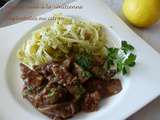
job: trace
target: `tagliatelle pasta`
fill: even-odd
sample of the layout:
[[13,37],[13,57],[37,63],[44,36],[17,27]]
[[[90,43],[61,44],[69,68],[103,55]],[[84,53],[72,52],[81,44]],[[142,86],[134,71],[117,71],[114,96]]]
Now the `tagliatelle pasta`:
[[95,23],[90,22],[80,19],[75,19],[71,17],[67,17],[62,15],[63,14],[59,14],[55,15],[55,21],[50,25],[41,28],[33,32],[31,39],[27,40],[24,44],[22,48],[19,50],[17,55],[21,62],[25,64],[30,67],[34,66],[32,65],[37,65],[44,64],[50,61],[57,61],[65,57],[66,57],[73,52],[81,53],[82,52],[90,53],[93,55],[98,55],[104,57],[105,57],[106,51],[105,47],[106,45],[106,37],[103,31],[103,29],[102,25]]

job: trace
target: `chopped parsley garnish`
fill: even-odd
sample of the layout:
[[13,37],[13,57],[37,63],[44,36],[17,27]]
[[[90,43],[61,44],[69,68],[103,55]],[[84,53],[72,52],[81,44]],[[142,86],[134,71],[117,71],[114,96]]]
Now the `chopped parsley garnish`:
[[92,77],[94,75],[90,72],[86,71],[82,71],[81,73],[82,77],[88,78],[88,79]]
[[56,90],[52,89],[48,92],[48,97],[52,97],[55,93],[55,91]]
[[108,56],[107,60],[108,68],[111,68],[112,66],[116,67],[117,71],[118,72],[123,74],[127,74],[129,71],[130,67],[131,67],[135,66],[136,62],[135,63],[136,59],[136,55],[134,54],[133,53],[134,47],[126,42],[127,41],[122,41],[122,45],[121,48],[108,48]]
[[108,48],[108,65],[109,69],[113,64],[114,66],[114,60],[117,59],[119,49],[117,48]]
[[33,89],[33,88],[30,84],[29,86],[28,84],[27,89],[23,90],[22,95],[24,96],[22,97],[26,97],[28,94],[32,93]]
[[82,67],[82,68],[87,69],[90,67],[91,67],[92,63],[92,56],[86,53],[87,54],[80,54],[76,55],[76,63]]
[[79,85],[75,85],[72,89],[73,89],[74,93],[73,93],[76,100],[79,100],[86,91],[84,87],[80,84]]
[[29,85],[27,86],[28,92],[32,92],[33,88],[33,87]]

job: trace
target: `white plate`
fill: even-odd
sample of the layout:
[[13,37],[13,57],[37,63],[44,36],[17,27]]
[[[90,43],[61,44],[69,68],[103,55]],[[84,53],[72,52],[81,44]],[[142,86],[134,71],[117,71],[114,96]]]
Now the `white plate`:
[[[55,10],[51,13],[43,15],[45,17],[52,15],[52,13],[62,12],[63,14],[73,16],[79,16],[83,18],[103,24],[106,28],[106,32],[109,40],[113,40],[117,44],[119,44],[120,40],[125,40],[134,45],[136,49],[136,53],[138,57],[136,67],[132,71],[130,75],[124,77],[122,81],[123,83],[123,89],[121,93],[113,97],[106,99],[102,102],[98,111],[96,112],[85,114],[86,113],[81,113],[71,119],[78,120],[95,120],[100,119],[118,120],[126,118],[160,95],[160,83],[159,78],[160,58],[159,54],[155,51],[138,36],[123,23],[105,4],[102,0],[82,0],[78,2],[72,3],[72,5],[82,5],[83,9],[72,10],[68,9],[68,10],[61,9]],[[0,120],[29,120],[27,119],[36,120],[43,120],[47,118],[39,113],[27,102],[23,100],[20,94],[21,87],[21,82],[19,76],[19,71],[18,62],[16,59],[16,51],[24,41],[25,38],[29,36],[31,31],[36,28],[42,26],[41,21],[26,21],[15,25],[0,29],[1,42],[0,47],[0,96]]]

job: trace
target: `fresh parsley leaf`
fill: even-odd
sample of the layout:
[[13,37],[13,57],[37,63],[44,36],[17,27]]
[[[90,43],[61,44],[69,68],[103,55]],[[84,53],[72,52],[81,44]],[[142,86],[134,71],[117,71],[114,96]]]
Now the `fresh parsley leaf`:
[[123,75],[127,74],[129,70],[129,67],[124,65],[122,69],[122,71]]
[[108,55],[111,59],[115,59],[117,56],[119,49],[117,48],[108,48]]
[[126,42],[127,41],[122,41],[121,45],[122,43],[121,50],[123,50],[126,55],[129,51],[133,51],[134,49],[134,47]]
[[115,64],[117,68],[117,72],[121,72],[123,68],[123,59],[118,59],[120,60],[115,61]]
[[128,73],[129,72],[129,68],[134,66],[135,65],[136,55],[135,55],[131,53],[130,53],[128,57],[127,58],[123,57],[124,58],[119,58],[119,59],[115,61],[115,65],[117,66],[117,70],[118,72],[122,72],[123,75],[124,73],[124,75]]
[[132,52],[131,55],[130,53],[128,57],[125,61],[125,64],[129,66],[130,67],[131,67],[135,66],[136,62],[135,64],[136,56],[136,54],[135,56]]
[[82,67],[82,68],[87,69],[90,67],[91,67],[92,63],[92,56],[87,54],[80,54],[82,55],[79,54],[77,55],[76,56],[76,63]]
[[136,63],[135,60],[136,62],[136,55],[132,53],[134,49],[134,47],[126,42],[127,41],[122,41],[122,43],[121,48],[108,48],[108,52],[107,61],[108,68],[109,68],[113,67],[111,66],[116,67],[117,71],[118,72],[123,74],[127,74],[129,71],[130,67],[134,67]]

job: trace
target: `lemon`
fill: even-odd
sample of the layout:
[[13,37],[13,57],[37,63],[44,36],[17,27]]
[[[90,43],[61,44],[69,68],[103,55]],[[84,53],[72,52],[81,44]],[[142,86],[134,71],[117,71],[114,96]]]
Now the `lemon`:
[[160,16],[160,0],[124,0],[123,7],[123,12],[125,16],[129,21],[129,22],[138,27],[148,27],[150,26],[159,20]]

